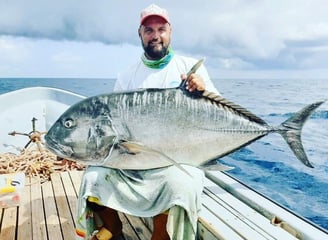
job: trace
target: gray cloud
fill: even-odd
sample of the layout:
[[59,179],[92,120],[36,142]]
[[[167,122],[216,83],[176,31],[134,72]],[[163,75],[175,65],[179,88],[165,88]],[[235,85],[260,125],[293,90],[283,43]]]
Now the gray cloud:
[[[193,0],[187,2],[183,1],[156,1],[160,5],[168,9],[173,27],[173,37],[172,46],[182,52],[192,55],[207,56],[209,66],[225,69],[283,69],[328,68],[328,43],[328,6],[324,0],[281,0],[275,1],[263,0],[236,0],[232,1],[216,0],[199,1]],[[26,1],[4,1],[0,1],[0,35],[6,35],[39,39],[66,40],[89,42],[101,42],[107,44],[120,44],[124,43],[139,46],[139,40],[137,36],[137,30],[139,23],[139,13],[141,9],[148,5],[151,1],[138,2],[125,0],[115,1],[100,0],[94,1],[65,0],[49,1],[36,0]]]

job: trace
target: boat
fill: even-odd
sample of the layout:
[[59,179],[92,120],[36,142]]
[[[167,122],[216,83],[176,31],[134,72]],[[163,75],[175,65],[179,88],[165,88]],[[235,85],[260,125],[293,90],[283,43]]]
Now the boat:
[[[204,190],[202,196],[202,210],[199,216],[197,238],[209,240],[226,239],[316,239],[321,240],[328,239],[328,231],[318,226],[277,203],[239,181],[225,172],[206,171],[206,178]],[[32,143],[42,144],[42,137],[62,113],[71,105],[85,98],[84,96],[60,89],[44,87],[32,87],[14,91],[0,95],[0,153],[12,152],[18,154]],[[22,196],[25,204],[2,210],[2,217],[0,221],[0,239],[20,239],[20,233],[35,239],[40,239],[40,233],[46,239],[50,239],[57,224],[63,239],[68,236],[74,236],[74,221],[62,216],[71,210],[73,219],[76,208],[76,190],[74,196],[69,195],[70,190],[65,185],[72,181],[72,186],[79,184],[81,174],[72,172],[68,175],[62,174],[61,179],[55,174],[51,180],[53,190],[47,190],[49,186],[45,183],[34,186],[26,184],[25,190],[29,189],[28,197]],[[124,224],[124,228],[131,229],[123,231],[127,239],[149,239],[152,227],[151,219],[141,218],[134,216],[125,216],[129,225]],[[30,209],[31,215],[21,214],[26,210],[26,206],[38,206],[39,203],[43,208],[43,214],[38,215],[39,223],[32,220],[38,211],[37,207]],[[52,214],[47,214],[46,209],[53,205]],[[22,222],[27,223],[27,231],[23,231]],[[35,192],[39,193],[40,199],[36,200]],[[68,202],[71,207],[67,207],[63,202]],[[42,224],[45,224],[44,230],[40,231]],[[30,183],[34,180],[27,179],[26,183]],[[49,199],[48,194],[55,197]],[[58,219],[52,222],[48,219]],[[60,235],[54,235],[58,240]],[[63,184],[63,188],[56,186]],[[59,198],[58,191],[62,194]],[[36,188],[41,188],[39,192]]]
[[[0,131],[1,135],[0,142],[0,152],[13,152],[17,153],[23,149],[29,140],[23,135],[33,133],[33,129],[40,132],[48,130],[52,124],[59,116],[63,112],[71,105],[86,97],[60,89],[41,87],[32,87],[30,88],[25,88],[0,95],[0,107],[1,111],[0,124]],[[21,137],[13,137],[13,135],[22,135]]]

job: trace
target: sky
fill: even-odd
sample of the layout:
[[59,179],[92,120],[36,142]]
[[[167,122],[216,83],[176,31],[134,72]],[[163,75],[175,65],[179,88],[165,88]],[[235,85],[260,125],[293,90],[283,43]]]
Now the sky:
[[15,77],[56,77],[115,78],[119,72],[139,60],[142,50],[137,32],[141,10],[150,4],[154,3],[168,10],[173,31],[171,44],[176,53],[197,58],[206,58],[205,64],[212,78],[328,78],[328,3],[324,0],[211,0],[201,1],[197,0],[179,1],[145,1],[122,0],[118,1],[100,0],[58,0],[54,1],[36,0],[0,0],[0,78]]

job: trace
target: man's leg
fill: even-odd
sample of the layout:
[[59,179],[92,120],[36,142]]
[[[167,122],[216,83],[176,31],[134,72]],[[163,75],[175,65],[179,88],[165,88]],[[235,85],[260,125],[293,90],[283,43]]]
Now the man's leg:
[[167,232],[166,227],[166,226],[168,215],[164,213],[162,214],[160,214],[154,217],[153,222],[153,232],[151,240],[169,240],[170,238]]
[[[122,223],[116,210],[103,206],[101,206],[95,203],[89,202],[88,203],[88,207],[93,211],[99,216],[103,223],[103,227],[109,231],[114,237],[120,235],[122,232]],[[96,236],[91,240],[97,240]]]

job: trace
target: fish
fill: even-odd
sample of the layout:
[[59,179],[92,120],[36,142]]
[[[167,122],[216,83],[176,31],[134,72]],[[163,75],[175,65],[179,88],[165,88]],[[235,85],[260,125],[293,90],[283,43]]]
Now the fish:
[[45,144],[48,149],[59,157],[89,164],[124,170],[143,170],[160,168],[169,166],[186,164],[201,168],[215,168],[218,159],[231,153],[271,133],[279,133],[286,141],[298,160],[308,167],[314,168],[306,154],[301,139],[301,133],[303,125],[309,117],[325,100],[315,102],[304,107],[278,126],[271,126],[262,119],[243,107],[215,93],[204,91],[189,92],[185,86],[183,81],[179,87],[162,89],[158,88],[139,89],[131,91],[114,92],[88,97],[73,105],[66,110],[51,127],[45,136]]

